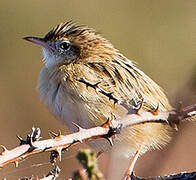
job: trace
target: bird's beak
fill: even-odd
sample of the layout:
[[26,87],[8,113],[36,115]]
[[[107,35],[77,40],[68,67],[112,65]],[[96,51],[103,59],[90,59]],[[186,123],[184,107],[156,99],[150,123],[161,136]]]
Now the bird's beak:
[[27,36],[29,37],[24,37],[23,39],[31,42],[39,45],[45,48],[50,49],[51,49],[51,46],[50,48],[48,44],[44,39],[44,38],[37,37]]

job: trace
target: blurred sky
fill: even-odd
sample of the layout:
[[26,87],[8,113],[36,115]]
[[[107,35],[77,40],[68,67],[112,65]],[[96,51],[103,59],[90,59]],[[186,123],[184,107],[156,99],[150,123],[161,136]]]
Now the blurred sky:
[[[0,144],[5,145],[9,150],[19,144],[14,136],[18,135],[25,136],[32,126],[41,127],[43,138],[48,138],[48,130],[57,131],[59,128],[65,132],[65,127],[58,121],[51,114],[40,100],[36,89],[39,72],[43,65],[41,61],[41,53],[40,48],[21,39],[27,35],[42,36],[57,24],[71,19],[81,24],[85,24],[94,28],[113,43],[125,56],[136,61],[141,69],[165,89],[169,98],[173,105],[182,100],[185,105],[195,103],[196,97],[196,12],[196,0],[126,0],[122,1],[116,0],[88,0],[78,1],[74,0],[70,1],[64,0],[22,0],[18,1],[4,0],[0,0],[0,113]],[[180,127],[182,128],[175,136],[170,146],[160,151],[149,153],[139,160],[136,166],[136,173],[142,176],[153,175],[158,175],[177,172],[183,170],[196,170],[196,144],[195,140],[196,136],[196,124],[190,123]],[[22,162],[17,169],[10,165],[0,170],[0,178],[15,179],[19,177],[29,176],[32,174],[40,176],[48,171],[51,167],[48,163],[48,153],[28,158],[25,162]],[[73,169],[77,169],[78,165],[74,157],[78,147],[63,155],[63,173],[64,177],[69,177]],[[102,170],[104,171],[107,163],[104,159],[106,155],[100,158]],[[47,163],[40,166],[32,166],[39,163]],[[162,165],[157,166],[157,163]]]

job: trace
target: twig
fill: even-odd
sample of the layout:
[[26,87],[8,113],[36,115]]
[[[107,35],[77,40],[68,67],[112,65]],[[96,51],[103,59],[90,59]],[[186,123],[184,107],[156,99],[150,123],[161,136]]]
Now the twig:
[[175,174],[164,176],[160,176],[149,178],[142,178],[138,177],[133,174],[131,175],[129,179],[132,180],[195,180],[196,178],[196,172],[189,172],[191,173],[185,172],[180,172],[182,173]]
[[54,137],[51,139],[44,140],[40,140],[40,136],[41,132],[39,128],[32,128],[32,133],[27,136],[26,140],[25,140],[18,136],[20,141],[20,145],[12,150],[7,150],[3,145],[2,147],[3,151],[0,156],[0,168],[10,163],[14,162],[17,167],[18,165],[18,161],[30,155],[35,154],[46,151],[50,151],[57,152],[61,160],[61,154],[62,150],[66,149],[75,144],[88,141],[88,140],[92,140],[100,138],[105,138],[113,145],[111,137],[115,134],[120,133],[121,129],[130,126],[132,126],[144,123],[167,123],[174,127],[186,118],[196,115],[196,103],[194,105],[176,110],[165,112],[158,112],[158,108],[155,112],[147,112],[141,111],[141,108],[137,109],[136,114],[127,114],[125,117],[117,119],[109,120],[101,126],[88,129],[84,129],[76,125],[78,128],[78,132],[64,136],[60,132],[57,134],[51,133]]

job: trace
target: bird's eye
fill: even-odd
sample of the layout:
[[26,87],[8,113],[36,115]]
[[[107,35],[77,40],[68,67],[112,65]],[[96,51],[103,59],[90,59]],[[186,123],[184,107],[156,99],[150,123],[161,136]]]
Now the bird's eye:
[[64,42],[60,44],[60,48],[64,50],[68,50],[70,46],[70,43],[66,42]]

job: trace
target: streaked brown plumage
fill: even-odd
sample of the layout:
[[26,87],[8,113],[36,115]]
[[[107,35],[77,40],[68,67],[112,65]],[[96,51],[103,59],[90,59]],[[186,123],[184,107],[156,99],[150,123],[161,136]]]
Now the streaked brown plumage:
[[[45,100],[48,107],[56,116],[64,122],[69,129],[74,130],[73,122],[85,128],[88,128],[102,124],[113,115],[116,117],[121,117],[127,113],[127,107],[131,108],[139,101],[144,100],[143,110],[152,110],[156,108],[159,103],[159,111],[171,110],[171,107],[162,89],[152,80],[140,70],[136,66],[133,62],[122,55],[113,45],[94,30],[85,26],[77,26],[70,21],[64,24],[60,24],[50,31],[44,38],[28,37],[26,39],[42,46],[45,65],[40,73],[38,86],[41,98]],[[165,124],[148,123],[128,128],[123,131],[115,140],[120,140],[125,148],[130,153],[140,149],[141,154],[153,148],[158,148],[170,141],[170,127]],[[103,139],[98,142],[94,142],[94,146],[99,146],[103,149],[107,148]]]

